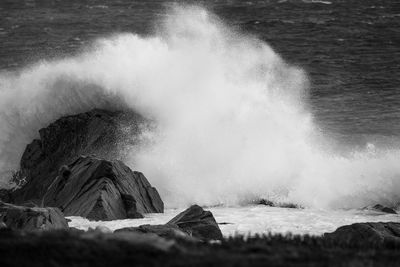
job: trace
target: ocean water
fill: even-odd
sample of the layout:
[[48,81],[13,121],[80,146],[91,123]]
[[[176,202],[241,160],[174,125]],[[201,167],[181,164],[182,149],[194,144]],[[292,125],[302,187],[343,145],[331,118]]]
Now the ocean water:
[[[334,0],[330,1],[280,0],[246,1],[236,0],[213,0],[209,1],[175,1],[179,3],[198,3],[218,14],[231,26],[255,35],[269,43],[285,60],[306,70],[310,79],[310,105],[320,126],[328,133],[344,141],[364,145],[372,140],[397,143],[400,130],[399,100],[400,32],[400,3],[395,0]],[[15,70],[44,59],[66,57],[84,50],[94,39],[124,32],[132,32],[142,34],[153,34],[155,26],[154,22],[165,16],[165,6],[174,1],[118,1],[107,0],[77,1],[6,0],[0,2],[0,69],[5,70]]]
[[350,0],[313,1],[297,0],[243,1],[238,0],[212,1],[70,1],[8,0],[0,2],[0,179],[5,186],[11,171],[17,169],[23,149],[37,134],[38,130],[63,115],[79,113],[94,108],[127,108],[135,110],[153,121],[153,125],[143,125],[141,146],[125,148],[126,162],[131,168],[144,172],[149,180],[160,192],[168,208],[180,208],[195,203],[203,205],[244,205],[260,197],[282,202],[292,202],[311,209],[354,209],[377,203],[396,207],[400,202],[400,77],[400,4],[395,0],[372,1]]

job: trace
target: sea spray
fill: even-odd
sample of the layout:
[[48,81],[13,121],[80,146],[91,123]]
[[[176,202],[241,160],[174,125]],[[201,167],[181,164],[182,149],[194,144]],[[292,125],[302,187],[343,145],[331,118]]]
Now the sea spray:
[[261,197],[282,201],[294,202],[303,206],[341,208],[359,207],[377,202],[392,205],[399,201],[400,150],[383,150],[369,147],[364,150],[343,154],[334,152],[334,148],[327,146],[330,141],[323,138],[307,106],[307,92],[308,80],[303,70],[288,64],[264,42],[254,37],[232,30],[212,14],[198,6],[172,7],[154,35],[145,37],[132,34],[118,34],[96,41],[86,52],[74,57],[53,61],[43,61],[14,73],[1,73],[0,78],[0,169],[3,174],[18,167],[18,162],[27,143],[38,136],[36,131],[63,115],[74,114],[94,108],[133,109],[145,116],[153,123],[142,127],[141,145],[126,148],[129,152],[126,161],[133,169],[142,171],[157,188],[168,206],[175,207],[195,203],[209,205],[243,203]]

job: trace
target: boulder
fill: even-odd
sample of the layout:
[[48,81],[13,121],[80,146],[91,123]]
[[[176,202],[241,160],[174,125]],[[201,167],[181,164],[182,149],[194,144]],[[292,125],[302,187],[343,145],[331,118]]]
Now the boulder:
[[389,223],[378,222],[376,223],[357,223],[340,227],[332,233],[325,233],[324,236],[325,237],[339,243],[347,245],[368,245],[373,244],[380,245],[390,243],[400,243],[400,223],[388,222]]
[[220,240],[223,238],[222,233],[213,215],[210,211],[206,211],[198,205],[194,205],[179,214],[167,223],[167,225],[176,225],[180,229],[189,234],[189,235],[202,240]]
[[60,173],[49,187],[43,199],[43,205],[59,207],[63,211],[66,216],[81,216],[93,220],[110,220],[132,218],[141,218],[143,213],[162,213],[164,209],[163,203],[156,189],[152,187],[146,178],[143,174],[132,170],[120,161],[110,161],[89,156],[81,156],[69,165],[64,167]]
[[68,224],[60,210],[56,208],[48,208],[30,207],[18,206],[1,202],[0,203],[0,220],[5,224],[7,228],[30,231],[33,230],[68,229]]
[[140,115],[132,112],[128,112],[97,110],[93,110],[88,112],[70,116],[63,117],[52,123],[47,127],[39,130],[40,138],[34,140],[26,148],[21,158],[20,167],[16,183],[20,185],[20,188],[12,193],[13,203],[21,204],[26,201],[34,201],[39,204],[47,189],[57,175],[60,167],[73,161],[79,156],[84,154],[97,156],[106,159],[122,159],[121,151],[126,143],[136,143],[135,138],[139,131],[139,125],[145,121]]

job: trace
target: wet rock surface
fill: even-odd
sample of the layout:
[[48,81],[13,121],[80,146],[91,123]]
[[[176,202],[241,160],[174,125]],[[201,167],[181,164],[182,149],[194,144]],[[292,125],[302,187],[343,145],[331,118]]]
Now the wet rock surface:
[[115,232],[124,232],[147,233],[155,234],[162,237],[173,239],[182,239],[182,240],[198,242],[199,241],[220,240],[223,238],[222,233],[215,219],[210,211],[206,211],[198,205],[193,205],[176,216],[167,223],[162,225],[142,225],[138,227],[127,227],[116,230]]
[[222,239],[222,233],[214,217],[210,211],[206,211],[198,205],[194,205],[179,214],[168,222],[167,225],[176,225],[180,229],[189,234],[189,235],[202,240],[217,240]]

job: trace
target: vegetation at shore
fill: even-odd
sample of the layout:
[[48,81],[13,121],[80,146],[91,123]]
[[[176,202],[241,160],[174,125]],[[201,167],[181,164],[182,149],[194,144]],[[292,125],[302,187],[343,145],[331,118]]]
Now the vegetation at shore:
[[245,238],[241,236],[226,238],[219,242],[191,242],[183,240],[164,239],[150,234],[117,233],[86,232],[75,230],[59,230],[36,232],[25,232],[2,229],[0,233],[0,266],[400,266],[400,243],[376,243],[340,242],[324,237],[285,235],[265,235]]

